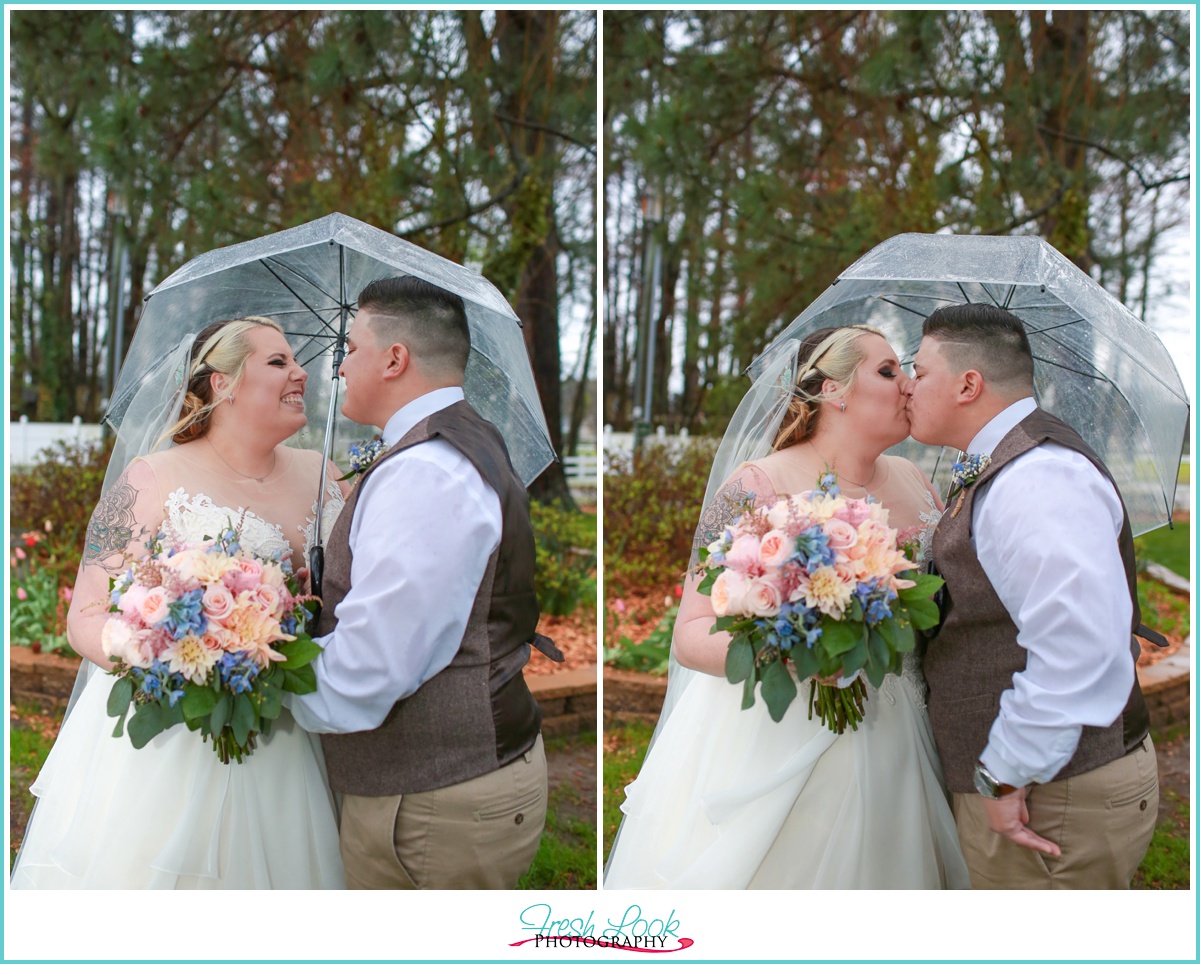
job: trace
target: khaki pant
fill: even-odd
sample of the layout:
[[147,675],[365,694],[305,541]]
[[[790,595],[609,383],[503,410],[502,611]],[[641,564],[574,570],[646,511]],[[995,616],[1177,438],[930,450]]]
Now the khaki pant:
[[425,792],[386,797],[343,796],[339,827],[346,886],[350,889],[513,889],[530,866],[537,851],[544,826],[547,802],[547,772],[543,741],[540,733],[533,747],[508,766],[465,782]]
[[1057,859],[1017,845],[989,829],[980,794],[954,794],[952,807],[973,887],[980,889],[1127,889],[1147,851],[1156,822],[1159,795],[1156,755],[1148,735],[1139,749],[1085,774],[1030,787],[1027,797],[1030,830],[1060,846],[1063,855]]

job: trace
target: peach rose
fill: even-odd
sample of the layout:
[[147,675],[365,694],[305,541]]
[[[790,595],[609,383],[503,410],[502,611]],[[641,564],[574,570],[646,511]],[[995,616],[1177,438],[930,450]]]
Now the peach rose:
[[223,583],[216,582],[206,587],[203,596],[203,604],[208,618],[223,623],[234,610],[235,603],[233,595]]
[[148,590],[140,608],[140,615],[144,623],[151,627],[163,621],[169,614],[168,608],[169,600],[166,592],[160,585]]
[[786,534],[778,529],[772,529],[763,536],[760,545],[760,557],[764,566],[771,569],[777,569],[783,565],[793,553],[793,542]]
[[743,604],[744,609],[751,615],[762,617],[775,615],[779,610],[782,604],[782,594],[779,587],[775,581],[763,578],[756,578],[749,581]]
[[745,577],[736,571],[725,569],[718,576],[711,588],[711,599],[714,611],[719,616],[741,613],[743,602],[747,588],[747,581]]

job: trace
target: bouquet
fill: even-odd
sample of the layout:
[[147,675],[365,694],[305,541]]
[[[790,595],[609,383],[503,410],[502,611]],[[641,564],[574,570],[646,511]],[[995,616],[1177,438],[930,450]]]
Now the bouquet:
[[266,734],[282,710],[283,692],[308,693],[317,689],[312,661],[322,649],[304,632],[312,613],[305,606],[316,598],[301,594],[289,560],[256,555],[240,545],[238,531],[231,526],[216,537],[193,543],[173,542],[165,529],[147,543],[149,554],[112,582],[108,618],[102,630],[102,650],[117,665],[112,672],[118,676],[108,699],[108,715],[119,718],[113,736],[121,737],[130,706],[135,707],[127,727],[131,742],[139,750],[158,734],[181,722],[212,744],[222,763],[239,762],[253,751],[258,733]]
[[[786,664],[791,663],[798,679],[813,677],[809,694],[809,719],[815,704],[821,720],[838,734],[862,721],[866,690],[861,673],[877,688],[887,673],[900,673],[903,654],[915,648],[914,630],[936,626],[940,615],[931,597],[943,582],[940,577],[918,574],[912,561],[899,546],[897,531],[887,525],[887,510],[875,501],[842,497],[831,472],[820,479],[820,488],[756,508],[747,500],[740,518],[709,546],[700,550],[701,592],[710,595],[718,618],[714,630],[732,633],[724,669],[729,680],[744,683],[743,710],[753,705],[758,683],[772,719],[778,722],[798,693],[796,683]],[[842,684],[825,682],[841,674]]]

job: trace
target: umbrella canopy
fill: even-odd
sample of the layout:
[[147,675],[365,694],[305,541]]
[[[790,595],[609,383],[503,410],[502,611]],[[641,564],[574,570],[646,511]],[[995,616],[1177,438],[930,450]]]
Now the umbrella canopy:
[[[1189,400],[1170,355],[1152,330],[1084,272],[1040,238],[902,234],[878,245],[851,266],[770,344],[749,368],[753,377],[760,374],[786,343],[820,327],[868,324],[882,329],[905,363],[917,353],[924,319],[941,305],[984,302],[1008,309],[1024,323],[1034,356],[1036,397],[1040,406],[1070,424],[1105,461],[1124,499],[1135,535],[1169,522],[1190,412]],[[948,488],[951,459],[943,452],[909,440],[891,450],[920,464],[944,493]]]
[[463,386],[468,402],[503,433],[515,469],[527,485],[555,459],[519,321],[502,294],[478,273],[350,217],[335,214],[265,237],[208,252],[187,263],[149,293],[105,417],[116,429],[139,385],[189,332],[197,332],[213,321],[252,314],[271,317],[283,326],[297,358],[311,375],[305,401],[310,423],[291,444],[317,449],[327,446],[333,429],[346,440],[367,436],[370,431],[334,414],[337,386],[335,370],[358,293],[368,282],[388,276],[414,275],[461,296],[465,303],[472,344]]

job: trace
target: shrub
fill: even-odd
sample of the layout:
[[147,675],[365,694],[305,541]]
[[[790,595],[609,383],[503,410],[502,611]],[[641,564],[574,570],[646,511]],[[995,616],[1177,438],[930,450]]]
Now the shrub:
[[627,593],[677,583],[687,567],[708,478],[718,442],[713,439],[698,439],[681,446],[646,445],[636,457],[618,454],[609,457],[604,480],[605,550],[606,593]]
[[529,506],[536,544],[536,562],[535,585],[541,611],[547,615],[569,616],[581,602],[594,611],[596,591],[595,571],[597,538],[595,516],[564,507],[561,503],[533,503]]
[[659,676],[667,674],[668,669],[674,625],[678,612],[678,605],[669,608],[662,617],[654,630],[641,642],[636,644],[626,635],[621,635],[615,646],[604,648],[604,663],[618,669],[639,671]]
[[52,561],[46,560],[57,572],[63,585],[70,585],[73,581],[81,558],[86,530],[93,510],[99,499],[112,444],[111,440],[101,443],[80,443],[58,442],[40,452],[34,465],[29,470],[13,472],[10,479],[10,523],[14,532],[20,529],[46,532],[46,548]]

